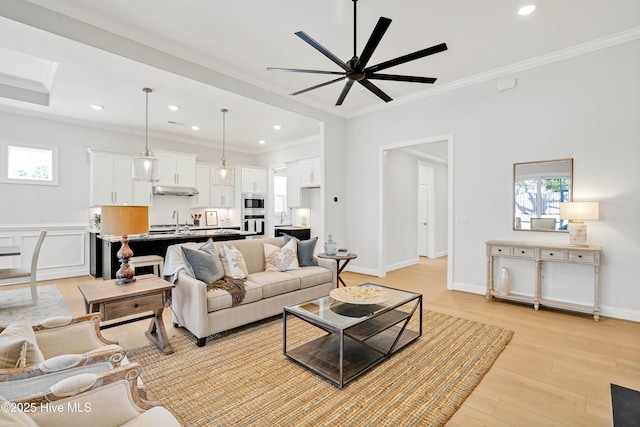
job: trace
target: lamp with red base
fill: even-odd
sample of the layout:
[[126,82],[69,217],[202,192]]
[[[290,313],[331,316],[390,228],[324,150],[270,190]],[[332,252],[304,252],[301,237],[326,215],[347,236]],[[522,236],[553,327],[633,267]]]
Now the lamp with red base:
[[129,240],[128,235],[148,233],[149,228],[148,213],[148,207],[144,206],[103,206],[101,209],[101,234],[105,236],[121,236],[122,246],[116,255],[120,263],[120,268],[116,273],[116,284],[128,284],[135,281],[134,272],[133,268],[129,264],[129,260],[133,256],[133,252],[129,246]]

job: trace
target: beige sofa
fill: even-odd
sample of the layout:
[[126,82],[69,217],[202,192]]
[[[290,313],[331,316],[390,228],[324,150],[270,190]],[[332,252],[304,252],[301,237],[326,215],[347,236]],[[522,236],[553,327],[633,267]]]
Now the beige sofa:
[[285,242],[283,237],[274,238],[254,239],[213,242],[219,254],[223,245],[233,246],[241,252],[247,267],[248,275],[245,280],[246,293],[242,302],[234,307],[230,293],[220,289],[207,290],[207,284],[191,276],[183,266],[181,245],[194,250],[201,247],[202,243],[188,243],[170,246],[167,250],[164,272],[165,277],[176,285],[172,292],[172,308],[174,325],[187,328],[197,339],[197,346],[204,346],[208,336],[282,313],[284,306],[299,303],[326,295],[336,286],[337,275],[335,261],[315,257],[318,266],[306,266],[286,271],[265,271],[264,243],[282,248]]

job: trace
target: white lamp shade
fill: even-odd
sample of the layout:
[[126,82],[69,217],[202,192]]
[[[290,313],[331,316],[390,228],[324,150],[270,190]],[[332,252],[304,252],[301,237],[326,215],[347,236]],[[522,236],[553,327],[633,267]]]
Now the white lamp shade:
[[141,234],[148,233],[149,229],[148,211],[148,207],[144,206],[103,206],[101,209],[101,234],[106,235],[118,236],[136,234]]
[[599,220],[599,202],[565,202],[560,204],[560,218],[562,219],[579,221],[586,220]]
[[147,153],[147,154],[144,153],[133,158],[133,163],[132,176],[137,181],[148,181],[155,182],[159,181],[160,175],[160,163],[158,159]]

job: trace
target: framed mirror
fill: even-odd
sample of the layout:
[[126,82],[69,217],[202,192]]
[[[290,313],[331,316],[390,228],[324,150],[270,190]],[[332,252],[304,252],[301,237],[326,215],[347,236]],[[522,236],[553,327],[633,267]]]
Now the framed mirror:
[[568,220],[560,220],[559,209],[560,203],[572,201],[573,187],[573,158],[564,159],[521,163],[514,164],[513,177],[514,188],[513,211],[513,229],[519,231],[568,232]]

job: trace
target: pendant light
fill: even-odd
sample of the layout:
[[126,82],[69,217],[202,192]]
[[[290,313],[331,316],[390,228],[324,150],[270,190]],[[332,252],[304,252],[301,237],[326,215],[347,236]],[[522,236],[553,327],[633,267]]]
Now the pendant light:
[[145,151],[140,155],[134,157],[133,162],[133,169],[132,173],[133,177],[136,181],[150,181],[152,182],[159,181],[160,171],[160,167],[159,160],[151,154],[148,145],[148,100],[149,94],[153,90],[149,88],[142,88],[146,95],[146,110],[145,133]]
[[226,164],[225,149],[226,127],[225,119],[228,109],[224,108],[220,110],[223,114],[223,141],[222,156],[219,166],[218,164],[215,168],[213,179],[213,185],[219,187],[228,187],[234,185],[234,170]]

